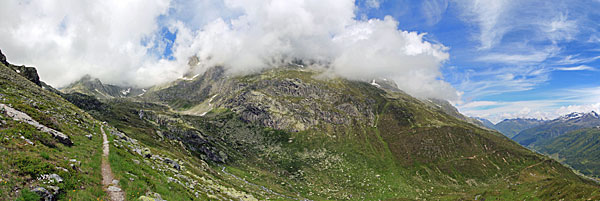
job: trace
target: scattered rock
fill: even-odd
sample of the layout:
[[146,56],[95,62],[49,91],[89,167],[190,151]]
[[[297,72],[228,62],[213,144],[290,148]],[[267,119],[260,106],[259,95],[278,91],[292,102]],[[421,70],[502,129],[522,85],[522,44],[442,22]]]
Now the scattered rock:
[[44,174],[46,175],[42,175],[37,179],[40,180],[47,180],[54,183],[61,183],[63,180],[63,178],[56,174]]
[[92,135],[90,134],[86,135],[85,135],[90,141],[92,139]]
[[64,171],[64,172],[68,172],[69,171],[65,168],[57,166],[56,169]]

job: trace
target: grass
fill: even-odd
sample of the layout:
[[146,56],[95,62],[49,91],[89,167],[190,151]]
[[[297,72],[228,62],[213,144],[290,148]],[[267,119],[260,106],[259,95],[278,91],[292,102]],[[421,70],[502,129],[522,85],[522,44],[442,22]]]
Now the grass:
[[[316,73],[293,70],[272,70],[266,73],[240,78],[238,82],[246,82],[249,87],[228,95],[225,91],[221,101],[235,97],[243,90],[251,90],[266,94],[269,100],[283,105],[280,115],[287,120],[316,119],[317,123],[295,132],[270,128],[259,121],[253,122],[222,104],[203,117],[182,115],[158,104],[119,99],[100,102],[89,101],[89,97],[81,97],[92,117],[57,96],[33,87],[26,83],[16,84],[6,81],[14,78],[9,76],[0,81],[0,93],[4,94],[2,102],[29,113],[37,120],[50,125],[71,137],[75,145],[67,147],[23,124],[9,120],[0,127],[0,170],[5,174],[0,181],[0,195],[9,199],[28,196],[28,193],[13,193],[12,188],[27,189],[39,185],[34,178],[41,174],[56,173],[66,180],[58,186],[65,191],[58,196],[60,200],[106,199],[106,194],[102,191],[100,170],[102,141],[99,120],[109,122],[106,130],[111,142],[109,159],[114,175],[130,200],[135,199],[142,195],[157,193],[167,200],[256,199],[288,200],[292,198],[306,198],[314,200],[409,200],[416,199],[451,200],[484,198],[488,200],[537,199],[544,200],[562,198],[567,200],[598,199],[598,186],[583,180],[558,163],[531,152],[502,136],[494,134],[448,116],[435,109],[423,105],[420,101],[401,93],[389,94],[366,83],[339,79],[328,80],[317,78]],[[308,87],[323,89],[317,106],[311,106],[297,96],[259,83],[266,81],[285,81],[300,79]],[[175,170],[163,160],[144,157],[136,153],[134,149],[149,149],[154,157],[176,159],[183,169]],[[134,143],[117,139],[109,132],[116,128],[138,141]],[[361,114],[352,115],[337,107],[348,102]],[[311,116],[310,111],[327,113],[340,119],[327,118],[322,115]],[[35,142],[35,146],[27,145],[20,135]],[[70,159],[76,159],[75,168],[71,168]],[[144,110],[145,117],[139,118],[139,110]],[[55,167],[70,168],[67,173]],[[90,141],[85,134],[95,134]],[[268,106],[274,103],[256,102]],[[13,153],[19,153],[19,157],[12,158]],[[182,106],[178,101],[174,106]],[[213,160],[217,156],[223,160]]]

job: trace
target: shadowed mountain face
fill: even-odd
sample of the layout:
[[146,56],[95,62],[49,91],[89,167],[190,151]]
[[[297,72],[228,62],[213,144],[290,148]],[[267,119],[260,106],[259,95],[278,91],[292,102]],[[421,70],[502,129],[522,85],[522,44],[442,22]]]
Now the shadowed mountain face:
[[473,118],[481,122],[482,125],[487,128],[496,130],[496,128],[494,124],[487,119],[483,118],[479,118],[475,117]]
[[519,118],[515,119],[506,119],[494,125],[494,128],[508,137],[511,138],[518,134],[522,131],[531,128],[538,126],[544,123],[546,121],[535,119],[526,119]]
[[[72,147],[50,146],[35,140],[30,149],[19,148],[20,137],[10,138],[9,151],[1,151],[2,157],[17,153],[28,153],[29,159],[45,161],[50,167],[40,172],[27,172],[31,177],[19,176],[24,163],[14,162],[3,164],[10,177],[20,178],[22,182],[0,187],[0,193],[4,194],[15,187],[34,190],[37,176],[58,172],[54,166],[65,166],[49,160],[76,155],[90,174],[80,181],[88,181],[89,190],[70,191],[72,183],[59,187],[67,190],[56,193],[61,199],[80,198],[76,193],[102,198],[103,194],[92,181],[100,178],[93,153],[102,145],[95,134],[90,139],[80,136],[88,132],[98,134],[100,121],[104,121],[111,141],[109,158],[113,171],[128,199],[138,199],[141,194],[171,200],[185,199],[260,200],[270,199],[297,200],[305,199],[318,200],[442,199],[447,200],[482,198],[489,199],[523,199],[533,197],[541,199],[599,199],[598,185],[579,177],[559,163],[527,150],[504,136],[448,115],[444,109],[425,103],[402,92],[365,82],[323,77],[320,71],[307,68],[283,67],[245,76],[227,76],[220,68],[213,68],[201,75],[148,89],[146,93],[118,98],[102,84],[81,84],[87,89],[98,89],[101,93],[62,95],[87,112],[82,111],[49,91],[37,92],[42,88],[32,89],[33,84],[17,84],[28,80],[13,77],[14,72],[1,65],[0,91],[3,96],[2,102],[27,113],[49,127],[55,126],[74,140]],[[57,104],[73,109],[66,112],[48,113],[43,112],[58,106],[44,106],[50,98]],[[0,131],[20,129],[8,116],[1,115],[3,122]],[[60,115],[82,115],[77,121]],[[51,154],[47,157],[33,154],[40,150]],[[85,133],[67,126],[90,128]],[[31,103],[30,99],[43,101],[43,105]],[[78,155],[79,148],[90,148],[86,152]],[[25,194],[11,193],[10,198],[16,198]],[[71,174],[59,173],[65,178],[71,179]]]

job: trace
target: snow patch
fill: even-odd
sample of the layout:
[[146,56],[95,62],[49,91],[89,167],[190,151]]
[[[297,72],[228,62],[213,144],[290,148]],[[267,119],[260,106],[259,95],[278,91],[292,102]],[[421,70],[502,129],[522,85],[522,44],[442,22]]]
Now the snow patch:
[[126,89],[128,90],[122,90],[121,93],[122,94],[125,96],[129,94],[131,92],[131,88]]
[[191,78],[183,77],[180,79],[191,81],[189,80],[193,80],[201,74],[197,74],[192,77]]
[[370,84],[379,88],[382,87],[380,85],[375,82],[375,80],[372,80],[372,82]]
[[211,105],[212,107],[212,103],[213,99],[218,95],[216,94],[214,95],[210,98],[208,102],[210,107]]

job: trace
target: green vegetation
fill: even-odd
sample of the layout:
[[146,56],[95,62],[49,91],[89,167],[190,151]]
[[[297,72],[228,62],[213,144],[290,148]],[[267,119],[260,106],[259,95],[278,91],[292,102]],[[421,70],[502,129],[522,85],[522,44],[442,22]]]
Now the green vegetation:
[[534,148],[534,149],[546,154],[568,165],[582,173],[596,178],[600,178],[600,130],[596,128],[591,129],[586,129],[570,132],[566,134],[540,142]]
[[[533,200],[563,199],[568,200],[600,199],[600,192],[597,185],[576,175],[559,163],[523,148],[502,135],[462,121],[401,92],[392,92],[377,88],[367,83],[336,78],[324,79],[318,71],[283,68],[231,79],[223,77],[218,70],[212,70],[194,80],[153,89],[141,97],[97,100],[93,97],[81,94],[58,95],[42,89],[0,66],[0,102],[26,113],[36,120],[69,136],[75,145],[65,146],[50,136],[25,123],[13,120],[0,113],[0,170],[3,174],[0,183],[0,195],[10,200],[32,196],[31,190],[36,186],[61,188],[58,200],[82,200],[107,199],[101,184],[101,120],[108,123],[103,127],[110,140],[109,160],[114,175],[130,200],[146,197],[160,197],[167,200],[350,200],[469,200],[473,199],[502,200],[524,199]],[[184,114],[184,110],[194,107],[198,104],[208,104],[211,111],[201,114]],[[56,183],[45,183],[37,178],[55,173],[64,181]]]
[[[82,200],[100,198],[104,199],[105,195],[100,185],[100,154],[101,140],[97,135],[97,121],[80,109],[72,105],[57,95],[43,89],[4,66],[0,65],[0,102],[25,113],[42,124],[55,129],[69,136],[73,142],[74,146],[66,146],[60,143],[49,134],[38,130],[34,127],[26,123],[13,120],[0,111],[0,171],[2,175],[0,182],[0,194],[3,199],[12,200],[20,199],[25,200],[35,199],[31,190],[35,187],[45,187],[54,186],[60,188],[60,193],[55,196],[62,200]],[[49,178],[49,174],[55,174],[62,178],[61,183]],[[95,135],[91,140],[84,136],[89,134]]]
[[21,192],[21,195],[15,200],[20,201],[39,201],[41,198],[38,194],[30,191],[31,190],[25,189]]

